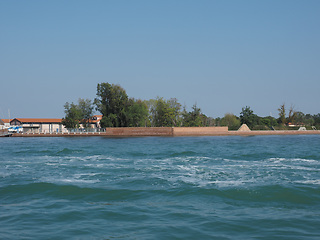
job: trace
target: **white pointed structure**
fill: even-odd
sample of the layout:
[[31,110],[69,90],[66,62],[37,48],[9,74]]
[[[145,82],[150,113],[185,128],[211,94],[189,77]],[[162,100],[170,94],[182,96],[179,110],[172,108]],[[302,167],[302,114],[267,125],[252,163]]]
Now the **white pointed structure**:
[[242,124],[238,130],[239,131],[243,132],[250,131],[251,131],[249,127],[245,124]]

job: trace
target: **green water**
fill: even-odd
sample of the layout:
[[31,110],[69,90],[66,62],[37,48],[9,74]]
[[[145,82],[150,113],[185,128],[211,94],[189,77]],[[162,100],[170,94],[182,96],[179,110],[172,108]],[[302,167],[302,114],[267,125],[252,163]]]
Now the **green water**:
[[320,136],[301,136],[214,137],[161,137],[127,138],[80,137],[70,138],[0,138],[0,239],[320,239]]

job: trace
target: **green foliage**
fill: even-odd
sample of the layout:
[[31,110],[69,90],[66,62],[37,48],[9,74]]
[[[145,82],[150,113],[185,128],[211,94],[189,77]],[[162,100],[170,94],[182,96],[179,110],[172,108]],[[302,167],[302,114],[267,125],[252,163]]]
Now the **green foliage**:
[[[155,99],[151,99],[147,101],[137,100],[128,97],[125,90],[121,86],[108,83],[102,83],[97,85],[97,95],[94,101],[96,108],[103,116],[100,123],[101,127],[140,127],[144,126],[159,127],[172,127],[183,126],[187,127],[208,126],[227,126],[231,130],[237,130],[241,124],[247,124],[250,129],[257,130],[280,129],[293,129],[292,126],[286,126],[286,123],[291,123],[297,126],[305,126],[311,129],[315,126],[320,129],[320,113],[316,115],[305,114],[294,110],[291,105],[288,116],[286,119],[286,113],[285,104],[280,105],[278,110],[279,114],[278,120],[271,116],[265,117],[259,117],[247,106],[243,108],[239,117],[232,114],[228,113],[222,118],[211,118],[202,113],[195,103],[192,107],[192,111],[188,112],[185,106],[181,112],[181,105],[175,97],[168,100],[159,97]],[[78,104],[67,102],[64,106],[66,114],[62,121],[63,125],[67,128],[77,128],[81,124],[86,127],[89,123],[92,116],[93,106],[91,100],[79,98]]]
[[96,106],[96,110],[100,111],[103,116],[103,120],[101,122],[101,127],[124,127],[127,125],[126,120],[126,116],[125,109],[128,103],[128,97],[124,89],[118,85],[111,84],[107,83],[102,83],[97,85],[97,98],[95,98],[94,102]]
[[129,99],[129,100],[125,109],[126,109],[125,113],[126,117],[126,126],[131,127],[139,127],[146,126],[148,117],[148,109],[146,103],[140,100],[134,100],[133,98]]
[[179,126],[181,120],[180,119],[180,112],[181,104],[174,98],[167,100],[158,97],[157,99],[152,99],[148,101],[145,101],[145,105],[146,104],[149,111],[148,125],[155,127],[168,127]]
[[314,117],[312,115],[308,114],[306,114],[305,117],[304,122],[306,126],[310,126],[314,125],[315,121]]
[[257,125],[258,121],[258,116],[255,114],[253,112],[250,108],[251,107],[245,106],[247,107],[242,108],[242,112],[240,114],[240,120],[241,124],[245,124],[251,129],[255,126],[253,125]]
[[176,98],[172,98],[167,101],[167,104],[168,102],[170,108],[173,112],[173,126],[179,126],[181,123],[181,105]]
[[299,111],[300,112],[296,112],[295,120],[295,124],[299,124],[299,125],[304,123],[305,118],[305,114]]
[[151,100],[145,100],[144,102],[147,107],[148,115],[147,122],[146,120],[146,125],[150,127],[154,127],[154,114],[156,102],[158,100],[154,99],[149,99]]
[[79,98],[78,103],[78,107],[81,113],[81,118],[82,116],[81,123],[82,123],[84,127],[88,127],[89,122],[92,117],[94,106],[93,108],[92,101],[88,99],[83,99]]
[[110,114],[107,116],[103,116],[100,122],[101,127],[103,128],[110,127],[114,127],[114,123],[116,125],[118,125],[117,118],[118,117],[114,114]]
[[206,115],[203,115],[204,121],[204,126],[210,127],[211,126],[215,126],[216,122],[214,118],[205,116]]
[[277,125],[278,124],[276,119],[275,118],[271,116],[266,116],[268,117],[264,117],[260,118],[260,125],[263,125],[268,127],[271,128]]
[[174,120],[175,116],[174,113],[174,109],[170,108],[170,104],[162,98],[158,98],[153,109],[152,110],[153,120],[153,124],[156,128],[157,127],[174,126]]
[[320,114],[314,115],[309,114],[305,114],[299,111],[300,112],[295,112],[295,115],[294,124],[298,125],[309,126],[319,126],[320,124]]
[[82,123],[85,128],[89,122],[89,121],[92,116],[93,108],[91,100],[87,99],[81,99],[81,97],[78,101],[78,105],[72,102],[71,104],[67,102],[64,106],[65,110],[65,118],[62,119],[62,123],[65,127],[70,129],[73,128],[78,128]]
[[230,113],[226,113],[223,118],[222,118],[220,122],[221,126],[228,126],[228,129],[231,130],[235,130],[239,129],[240,125],[240,121],[239,118],[237,118],[234,114]]
[[108,83],[102,83],[97,85],[97,96],[94,101],[96,106],[96,110],[100,111],[103,117],[100,123],[102,127],[139,127],[146,126],[148,119],[148,107],[146,103],[140,100],[136,100],[133,98],[129,99],[125,90],[121,86]]
[[289,115],[287,119],[285,120],[287,120],[286,123],[295,123],[296,117],[297,112],[295,111],[293,106],[291,106],[289,110]]
[[286,122],[286,115],[285,104],[283,104],[279,107],[281,108],[278,108],[279,116],[278,121],[279,123],[284,125]]
[[183,120],[182,122],[184,127],[189,127],[204,126],[206,123],[206,116],[201,113],[201,109],[196,106],[198,105],[194,104],[191,112],[187,112],[185,108],[184,109],[182,113]]
[[316,114],[318,115],[313,115],[314,123],[314,125],[318,128],[316,129],[320,129],[320,113]]

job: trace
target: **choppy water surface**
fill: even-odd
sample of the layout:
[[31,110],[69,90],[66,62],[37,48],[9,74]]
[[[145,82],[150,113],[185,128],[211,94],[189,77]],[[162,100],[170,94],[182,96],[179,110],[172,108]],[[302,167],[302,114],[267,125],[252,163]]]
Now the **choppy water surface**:
[[131,138],[76,137],[64,138],[0,138],[0,239],[320,239],[320,136],[302,136],[213,137],[163,137]]

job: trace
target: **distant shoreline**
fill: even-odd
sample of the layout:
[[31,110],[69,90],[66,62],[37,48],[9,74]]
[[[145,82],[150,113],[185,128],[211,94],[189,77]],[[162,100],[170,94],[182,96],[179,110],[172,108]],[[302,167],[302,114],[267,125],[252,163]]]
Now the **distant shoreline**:
[[176,135],[173,131],[171,132],[162,131],[162,132],[153,131],[143,132],[145,131],[133,132],[130,133],[125,131],[121,132],[94,132],[72,133],[14,133],[9,137],[92,137],[96,136],[105,137],[153,137],[157,136],[170,137],[175,137],[198,136],[245,136],[278,135],[320,135],[320,130],[307,130],[303,131],[291,130],[276,130],[272,131],[270,130],[265,131],[217,131],[213,132],[211,131],[205,132],[206,131],[198,132],[180,132]]

